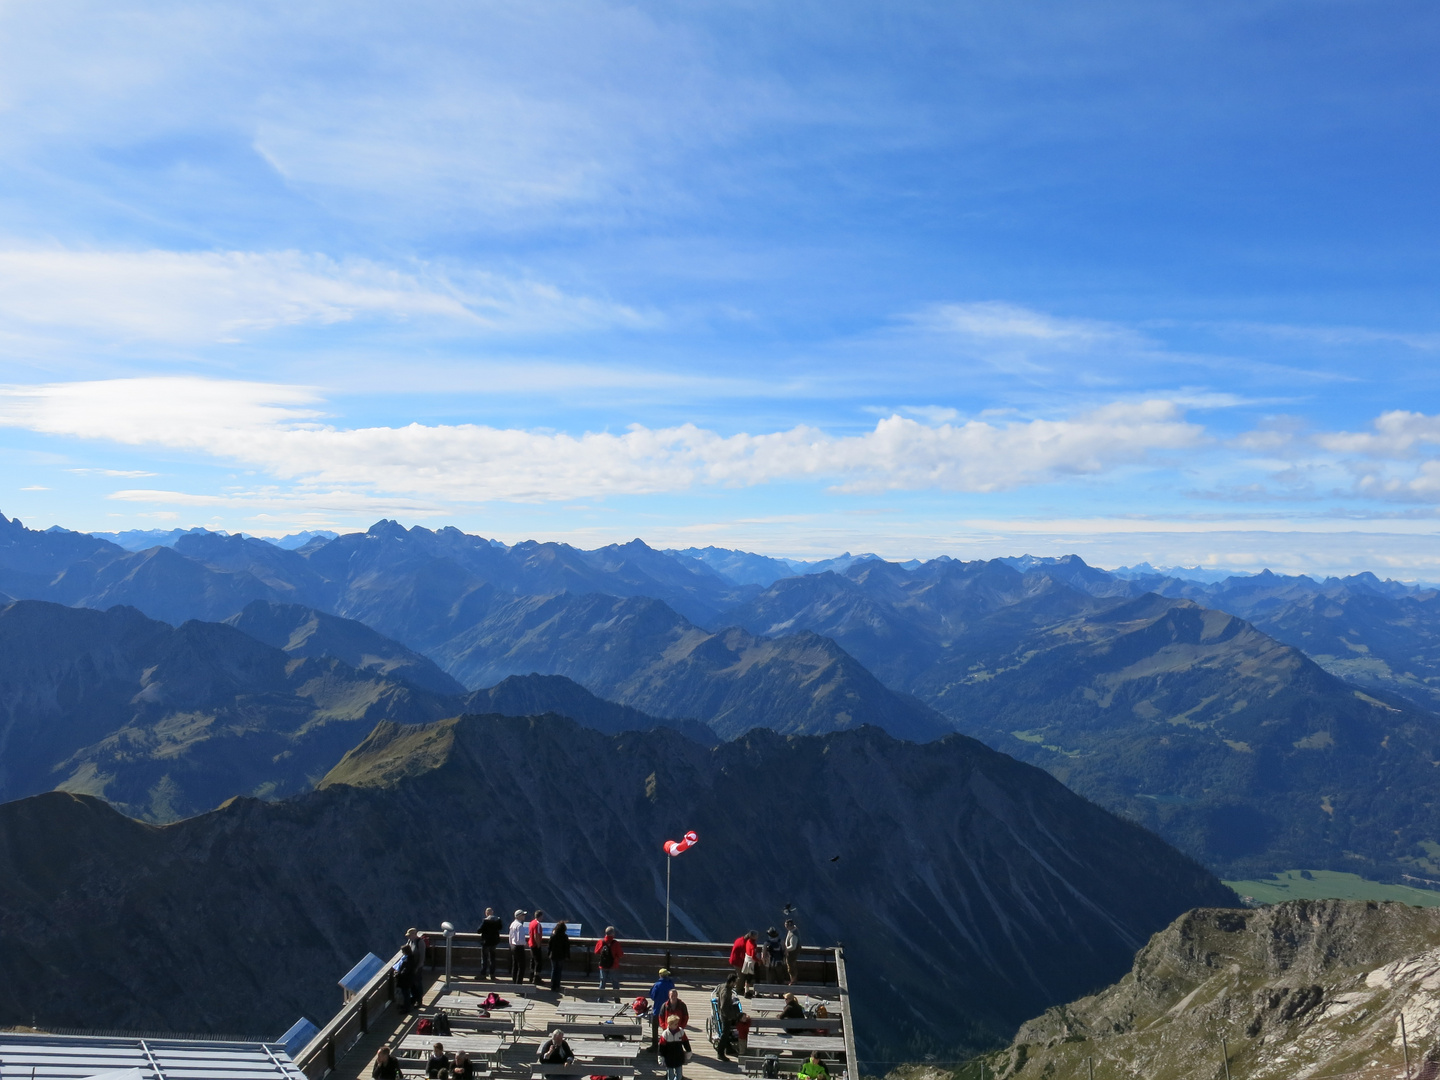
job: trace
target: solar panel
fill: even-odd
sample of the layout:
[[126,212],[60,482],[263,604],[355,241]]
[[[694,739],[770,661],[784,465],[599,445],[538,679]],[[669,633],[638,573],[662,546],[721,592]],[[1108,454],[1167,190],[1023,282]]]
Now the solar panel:
[[8,1033],[0,1033],[0,1078],[29,1077],[33,1073],[35,1080],[254,1080],[305,1080],[281,1044]]

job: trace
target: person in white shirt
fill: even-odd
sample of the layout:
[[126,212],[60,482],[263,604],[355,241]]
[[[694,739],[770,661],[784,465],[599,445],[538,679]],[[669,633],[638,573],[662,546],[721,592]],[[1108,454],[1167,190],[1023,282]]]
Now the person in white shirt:
[[525,920],[526,912],[522,909],[517,909],[514,913],[514,918],[509,928],[509,941],[511,952],[512,982],[518,984],[523,983],[525,979],[527,945],[526,941],[527,931]]

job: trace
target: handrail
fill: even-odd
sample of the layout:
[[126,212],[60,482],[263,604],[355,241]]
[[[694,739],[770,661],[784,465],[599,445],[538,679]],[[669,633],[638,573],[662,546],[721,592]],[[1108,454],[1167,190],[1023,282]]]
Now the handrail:
[[358,1037],[367,1031],[370,1018],[384,1009],[370,1011],[370,1004],[383,996],[387,1006],[395,998],[394,968],[403,954],[403,949],[398,951],[350,1001],[345,1004],[294,1059],[296,1065],[311,1080],[315,1080],[335,1068],[336,1063],[354,1040],[341,1044],[343,1037],[353,1033]]

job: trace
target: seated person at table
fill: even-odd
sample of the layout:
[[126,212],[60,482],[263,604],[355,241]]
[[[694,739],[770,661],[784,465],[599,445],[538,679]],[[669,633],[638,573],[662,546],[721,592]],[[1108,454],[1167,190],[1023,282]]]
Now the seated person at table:
[[785,1004],[779,1015],[779,1019],[792,1019],[799,1018],[803,1019],[805,1016],[804,1010],[793,993],[787,993],[785,996]]
[[538,1056],[538,1061],[542,1064],[568,1064],[574,1061],[574,1054],[565,1039],[561,1029],[557,1028],[551,1034],[551,1038],[542,1044]]
[[812,1052],[809,1061],[804,1064],[797,1073],[798,1080],[828,1080],[829,1074],[825,1066],[820,1060],[818,1052]]
[[467,1052],[462,1049],[456,1053],[450,1075],[451,1080],[474,1080],[475,1075],[474,1066]]
[[449,1080],[451,1071],[451,1056],[445,1052],[441,1042],[435,1042],[426,1062],[426,1077],[431,1078],[443,1078]]
[[391,1054],[389,1046],[382,1045],[379,1049],[371,1074],[373,1080],[403,1080],[403,1075],[398,1062]]
[[657,1021],[662,1030],[665,1026],[670,1015],[677,1015],[682,1028],[688,1027],[688,1008],[680,998],[677,989],[671,988],[668,993],[668,998],[661,1007],[657,1015]]

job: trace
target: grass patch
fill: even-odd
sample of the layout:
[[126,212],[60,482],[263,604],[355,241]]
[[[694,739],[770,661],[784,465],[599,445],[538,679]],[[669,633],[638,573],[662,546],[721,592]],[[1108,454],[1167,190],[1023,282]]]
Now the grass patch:
[[1240,895],[1261,904],[1277,903],[1294,899],[1327,899],[1396,901],[1416,906],[1440,907],[1440,892],[1406,886],[1370,881],[1354,874],[1319,870],[1313,871],[1287,870],[1263,880],[1238,880],[1224,882]]

